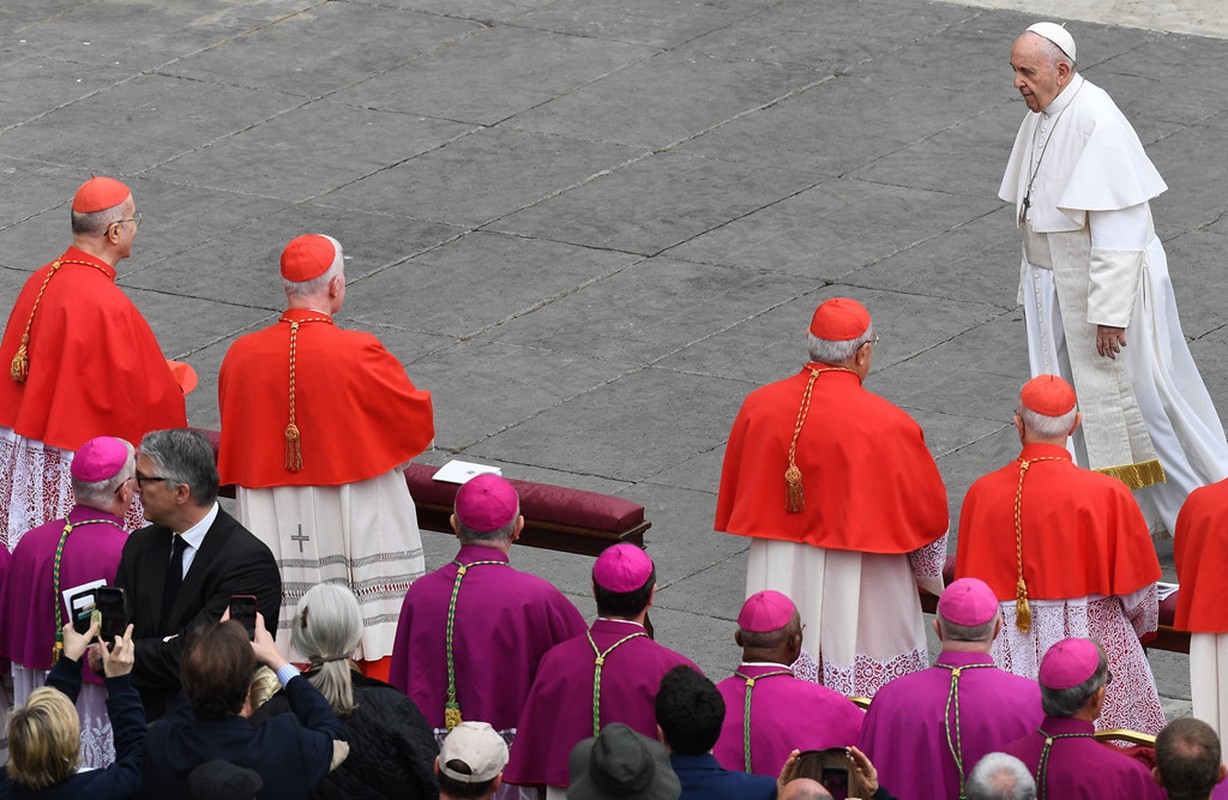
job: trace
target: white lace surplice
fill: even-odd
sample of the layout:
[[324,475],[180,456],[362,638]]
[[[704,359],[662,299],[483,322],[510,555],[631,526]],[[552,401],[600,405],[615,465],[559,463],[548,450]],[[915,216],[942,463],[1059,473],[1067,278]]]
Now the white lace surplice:
[[[10,551],[14,549],[26,531],[52,520],[66,517],[73,505],[70,468],[74,454],[15,434],[10,428],[0,427],[0,508],[7,511],[6,523],[2,535]],[[124,519],[124,527],[130,532],[146,525],[139,495],[134,500]]]
[[940,594],[942,587],[942,569],[946,555],[946,535],[911,554],[886,555],[824,549],[794,542],[758,539],[751,542],[747,573],[747,595],[766,589],[781,591],[793,600],[807,629],[803,644],[803,656],[796,665],[798,677],[809,678],[807,656],[817,662],[822,684],[843,695],[872,697],[880,687],[894,678],[928,667],[927,645],[917,586]]
[[1153,585],[1123,597],[1095,595],[1063,601],[1030,600],[1032,627],[1027,635],[1020,633],[1016,627],[1015,601],[1002,602],[1003,630],[993,643],[992,655],[999,668],[1025,677],[1036,678],[1040,661],[1046,651],[1056,642],[1069,637],[1087,637],[1099,642],[1105,651],[1113,678],[1107,689],[1102,713],[1096,724],[1098,729],[1123,728],[1155,735],[1165,726],[1165,719],[1150,666],[1138,638],[1139,634],[1156,630],[1158,619],[1157,589]]

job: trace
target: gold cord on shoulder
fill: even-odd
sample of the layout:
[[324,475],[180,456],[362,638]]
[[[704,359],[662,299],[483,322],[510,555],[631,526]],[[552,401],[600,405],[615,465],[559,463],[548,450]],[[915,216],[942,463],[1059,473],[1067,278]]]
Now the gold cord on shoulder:
[[90,262],[72,259],[56,259],[51,265],[41,285],[31,309],[18,349],[11,363],[10,377],[13,381],[19,383],[25,383],[29,373],[29,348],[32,325],[44,294],[51,279],[60,269],[65,264],[73,264],[92,267],[107,275],[105,270],[96,264]]
[[301,432],[296,421],[296,382],[297,334],[301,324],[311,322],[325,322],[332,323],[332,319],[326,316],[310,317],[300,320],[290,320],[283,316],[280,321],[290,323],[289,352],[289,422],[284,430],[285,446],[285,454],[284,467],[291,472],[298,472],[302,470],[303,464],[301,442]]
[[805,505],[801,471],[796,462],[797,445],[810,408],[813,387],[819,375],[829,372],[844,372],[855,374],[851,369],[840,367],[827,367],[823,368],[809,367],[810,377],[804,391],[788,453],[788,466],[784,475],[786,486],[786,512],[791,513],[799,513],[804,509]]
[[1032,617],[1025,578],[1022,548],[1022,502],[1024,478],[1032,464],[1039,461],[1057,461],[1066,459],[1056,456],[1047,456],[1033,459],[1020,459],[1019,476],[1014,504],[1014,516],[1016,543],[1017,575],[1016,626],[1020,633],[1028,634],[1031,627]]

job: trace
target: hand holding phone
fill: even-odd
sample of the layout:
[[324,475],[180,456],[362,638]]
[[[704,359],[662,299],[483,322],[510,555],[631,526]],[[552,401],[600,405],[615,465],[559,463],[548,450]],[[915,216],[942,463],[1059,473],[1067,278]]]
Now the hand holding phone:
[[249,641],[254,641],[257,621],[256,616],[257,612],[256,597],[251,595],[232,595],[229,602],[229,618],[238,622],[243,626],[248,635]]

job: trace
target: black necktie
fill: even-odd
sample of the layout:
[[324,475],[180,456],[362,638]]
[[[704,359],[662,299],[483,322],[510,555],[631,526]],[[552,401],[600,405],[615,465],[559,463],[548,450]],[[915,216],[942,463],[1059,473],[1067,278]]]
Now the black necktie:
[[181,535],[174,535],[172,553],[168,564],[164,587],[162,614],[162,628],[166,628],[170,621],[170,611],[182,582],[183,570],[183,554],[188,544]]

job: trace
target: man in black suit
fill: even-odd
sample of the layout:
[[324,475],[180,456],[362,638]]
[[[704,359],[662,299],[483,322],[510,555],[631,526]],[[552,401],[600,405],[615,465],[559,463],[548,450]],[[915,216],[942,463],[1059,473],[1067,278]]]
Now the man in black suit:
[[126,591],[132,613],[137,664],[132,673],[132,682],[140,691],[149,722],[161,718],[180,689],[180,659],[187,632],[201,625],[219,621],[232,595],[253,595],[270,633],[276,632],[281,601],[281,580],[270,550],[217,504],[219,480],[212,449],[204,435],[185,429],[151,431],[142,438],[136,462],[136,480],[150,525],[133,533],[125,545],[114,582]]

